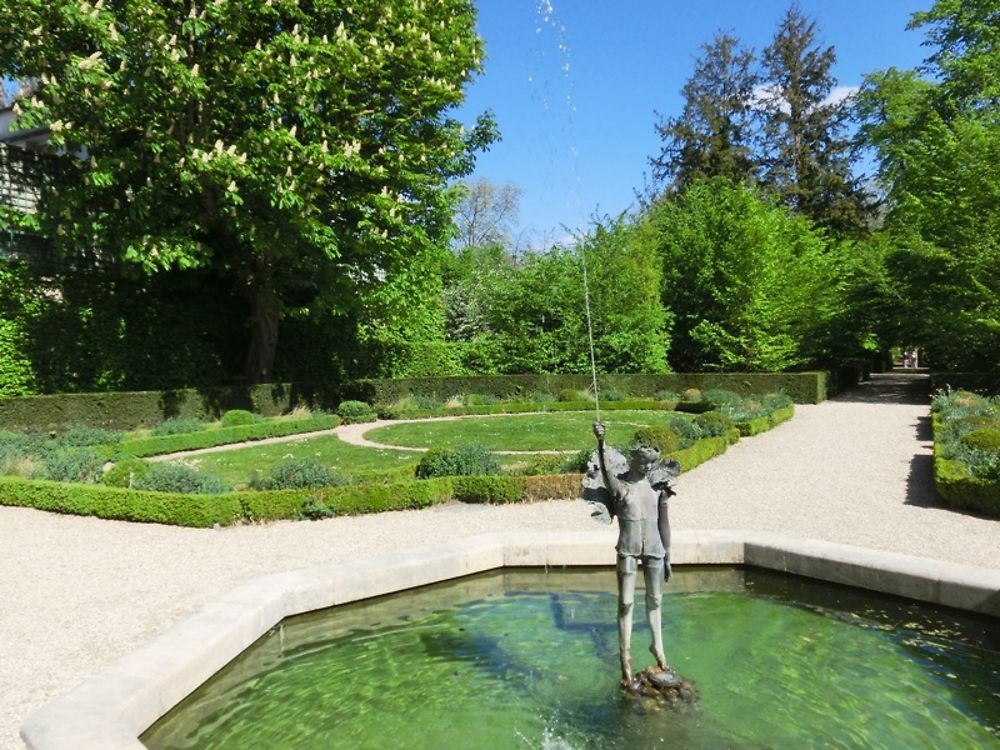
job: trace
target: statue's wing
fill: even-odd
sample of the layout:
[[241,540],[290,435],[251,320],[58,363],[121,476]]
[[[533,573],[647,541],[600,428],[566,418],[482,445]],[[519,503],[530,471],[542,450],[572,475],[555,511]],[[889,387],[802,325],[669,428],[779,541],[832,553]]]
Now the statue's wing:
[[[592,516],[596,521],[610,524],[615,513],[615,501],[608,489],[604,484],[596,449],[588,460],[587,469],[582,481],[583,489],[582,497],[584,501],[594,505]],[[617,449],[610,447],[605,447],[605,459],[608,471],[617,476],[628,470],[628,461]]]
[[666,491],[668,495],[672,495],[676,494],[674,490],[681,468],[679,463],[675,460],[664,460],[658,462],[651,471],[649,477],[650,484],[658,491]]

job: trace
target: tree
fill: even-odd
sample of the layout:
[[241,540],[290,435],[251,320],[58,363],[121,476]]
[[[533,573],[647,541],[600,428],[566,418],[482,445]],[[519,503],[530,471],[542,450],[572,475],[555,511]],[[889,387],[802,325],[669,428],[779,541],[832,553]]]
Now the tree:
[[695,372],[704,370],[779,371],[810,363],[811,340],[825,329],[833,313],[838,290],[832,255],[826,251],[824,239],[804,217],[790,215],[788,209],[761,198],[753,187],[732,185],[722,177],[693,185],[673,200],[661,200],[645,214],[639,229],[657,249],[663,265],[662,303],[673,319],[669,364],[679,372]]
[[3,223],[42,233],[66,253],[94,248],[104,257],[136,264],[151,273],[169,269],[209,268],[234,280],[249,305],[246,377],[251,383],[271,380],[281,315],[308,309],[344,313],[371,291],[391,282],[398,298],[417,293],[439,264],[437,249],[447,242],[456,191],[447,187],[447,179],[471,172],[473,153],[496,138],[491,118],[483,115],[469,133],[448,112],[463,99],[463,87],[481,67],[482,43],[474,32],[475,12],[469,0],[372,0],[354,5],[338,0],[269,0],[265,3],[188,0],[122,0],[118,1],[26,0],[0,8],[0,74],[38,81],[34,94],[19,105],[21,127],[49,125],[54,147],[85,151],[87,158],[63,157],[63,177],[44,188],[38,214],[0,217]]
[[458,249],[491,245],[510,246],[510,233],[517,221],[520,198],[523,190],[511,183],[496,185],[483,178],[476,180],[462,183],[462,194],[455,208],[455,221],[458,233],[454,243]]
[[844,132],[851,113],[849,100],[831,98],[836,82],[830,71],[837,58],[833,46],[824,49],[818,45],[816,25],[793,4],[786,13],[771,44],[762,52],[763,85],[760,106],[763,119],[763,182],[782,202],[819,225],[844,233],[856,233],[866,228],[864,198],[852,175],[853,145]]
[[655,180],[668,182],[673,189],[679,190],[694,182],[720,175],[738,183],[755,176],[757,168],[753,147],[754,92],[758,82],[752,52],[741,46],[736,38],[721,31],[711,43],[703,45],[701,57],[696,61],[695,70],[682,89],[685,102],[683,113],[678,117],[662,119],[655,127],[664,144],[660,156],[650,159]]
[[859,96],[858,110],[862,119],[861,138],[876,153],[881,181],[887,186],[887,229],[896,248],[886,261],[901,292],[899,329],[907,342],[923,346],[937,367],[990,370],[1000,365],[1000,236],[1000,36],[1000,9],[993,0],[961,2],[939,0],[930,10],[913,15],[911,28],[927,28],[929,46],[934,48],[923,67],[924,77],[917,71],[886,70],[868,76]]

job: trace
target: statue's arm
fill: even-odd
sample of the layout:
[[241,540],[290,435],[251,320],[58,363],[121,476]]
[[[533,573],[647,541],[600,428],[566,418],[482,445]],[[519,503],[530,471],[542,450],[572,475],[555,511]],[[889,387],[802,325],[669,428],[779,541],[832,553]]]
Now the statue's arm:
[[594,424],[594,433],[597,439],[597,445],[598,461],[604,485],[612,496],[613,500],[617,502],[621,495],[620,485],[616,476],[612,473],[608,471],[605,453],[605,428],[602,423],[598,422]]
[[669,493],[665,490],[661,490],[659,494],[658,505],[658,528],[660,536],[665,552],[664,562],[665,574],[665,578],[669,581],[672,576],[671,559],[671,532],[669,518]]

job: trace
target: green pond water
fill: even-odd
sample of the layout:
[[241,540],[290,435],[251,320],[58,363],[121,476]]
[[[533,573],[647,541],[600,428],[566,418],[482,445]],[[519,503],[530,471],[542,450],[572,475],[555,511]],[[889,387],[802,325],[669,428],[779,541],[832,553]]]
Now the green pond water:
[[[151,748],[294,748],[632,748],[1000,748],[1000,622],[763,571],[712,568],[677,571],[663,603],[668,662],[695,682],[701,697],[696,707],[680,711],[652,707],[622,694],[618,687],[615,582],[613,572],[571,570],[497,572],[286,620],[156,724],[141,739]],[[648,628],[637,622],[632,646],[637,668],[650,664]],[[637,597],[637,619],[642,620],[641,597]]]

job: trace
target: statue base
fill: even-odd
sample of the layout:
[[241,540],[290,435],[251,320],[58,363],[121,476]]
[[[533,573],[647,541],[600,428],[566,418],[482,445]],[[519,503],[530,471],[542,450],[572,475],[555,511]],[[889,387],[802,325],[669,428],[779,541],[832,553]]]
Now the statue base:
[[678,674],[669,666],[665,669],[655,666],[650,666],[634,675],[631,684],[623,679],[620,687],[628,694],[647,699],[651,698],[662,704],[671,707],[679,707],[691,705],[697,701],[698,695],[693,683]]

